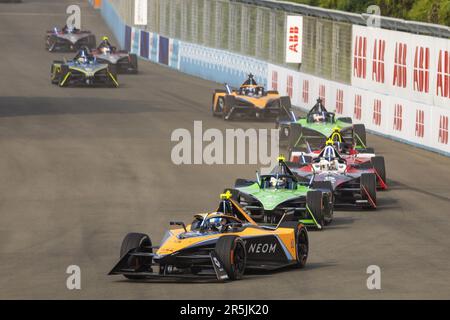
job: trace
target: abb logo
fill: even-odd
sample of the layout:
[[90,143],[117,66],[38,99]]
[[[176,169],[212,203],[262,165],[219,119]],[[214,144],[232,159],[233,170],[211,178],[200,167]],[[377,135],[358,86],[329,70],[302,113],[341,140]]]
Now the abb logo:
[[377,82],[380,83],[384,83],[385,81],[385,65],[384,61],[385,57],[385,50],[386,44],[385,40],[379,40],[375,39],[374,42],[373,56],[372,65],[372,80]]
[[367,38],[365,37],[360,36],[356,36],[354,46],[354,51],[353,72],[354,76],[360,78],[366,78],[366,67],[367,45]]
[[303,84],[302,97],[304,103],[308,103],[309,101],[309,81],[307,80],[303,80]]
[[323,105],[326,105],[325,96],[325,85],[319,85],[319,97],[322,101]]
[[277,71],[272,71],[272,90],[278,90],[278,75]]
[[373,111],[373,124],[377,125],[375,126],[380,126],[381,124],[381,109],[382,103],[381,105],[381,100],[377,99],[374,100]]
[[362,106],[361,108],[362,102],[362,96],[360,95],[355,95],[354,108],[354,115],[355,119],[361,120]]
[[336,94],[336,113],[341,114],[343,114],[343,94],[344,96],[343,90],[339,89],[337,89]]
[[416,110],[416,118],[415,135],[418,137],[423,138],[424,136],[424,128],[425,130],[424,121],[424,111],[422,110]]
[[292,98],[293,92],[293,78],[290,74],[287,78],[287,95],[291,98]]
[[393,129],[397,131],[402,131],[402,114],[403,106],[400,104],[395,104],[394,109],[394,118]]
[[299,34],[300,32],[299,27],[290,27],[289,30],[289,50],[290,50],[297,53],[298,52],[297,48],[299,44]]
[[414,64],[414,90],[420,92],[429,93],[429,71],[430,53],[430,49],[427,47],[421,47],[417,46],[415,51]]
[[406,65],[407,49],[407,45],[404,43],[396,43],[394,62],[393,85],[399,87],[406,88],[407,82],[407,69]]
[[440,118],[439,129],[439,135],[438,140],[439,142],[444,144],[448,144],[448,117],[446,116],[442,116],[441,114]]
[[440,50],[438,59],[437,74],[437,84],[436,95],[443,97],[450,98],[450,55],[449,51]]

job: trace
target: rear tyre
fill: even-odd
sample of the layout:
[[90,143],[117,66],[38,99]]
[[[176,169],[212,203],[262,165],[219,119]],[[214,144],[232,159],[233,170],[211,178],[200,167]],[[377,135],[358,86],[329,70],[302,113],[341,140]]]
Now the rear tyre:
[[243,241],[239,236],[222,236],[217,242],[215,248],[215,252],[223,266],[230,280],[237,280],[241,279],[244,273],[246,264],[246,252],[245,245]]
[[133,74],[137,74],[138,72],[138,62],[137,55],[135,54],[129,54],[130,58],[131,73]]
[[87,47],[90,49],[95,49],[96,47],[96,39],[95,35],[90,35],[88,36]]
[[213,109],[213,114],[214,116],[218,116],[223,115],[224,105],[225,105],[225,101],[223,97],[218,97],[217,102]]
[[385,161],[383,156],[376,156],[371,158],[371,162],[375,170],[384,183],[386,183],[386,174]]
[[354,124],[353,127],[354,139],[356,143],[356,146],[360,146],[361,147],[366,148],[367,143],[366,142],[366,130],[364,124]]
[[59,78],[58,81],[58,85],[61,87],[66,87],[68,84],[67,77],[69,72],[69,68],[68,66],[63,64],[64,65],[61,65]]
[[361,175],[361,179],[360,184],[362,198],[363,200],[367,200],[371,208],[376,208],[377,199],[376,196],[376,178],[375,174],[371,173],[365,173]]
[[118,80],[117,73],[118,75],[117,69],[117,65],[113,64],[110,64],[108,67],[108,71],[114,78],[116,82],[114,82],[114,80],[110,78],[109,79],[111,88],[112,87],[118,87],[118,84],[116,83]]
[[[144,247],[151,247],[152,245],[151,241],[148,235],[140,233],[128,233],[125,237],[122,243],[120,251],[120,258],[121,258],[130,251],[134,252],[139,251],[143,251],[147,252],[152,253],[152,249],[146,248]],[[146,265],[151,264],[151,258],[141,257],[130,257],[127,264],[135,269],[139,269]],[[130,279],[142,279],[146,277],[134,275],[124,275],[125,278]]]
[[342,117],[338,118],[335,120],[339,121],[347,123],[352,124],[352,118],[350,117]]
[[308,191],[306,197],[307,201],[307,205],[309,209],[309,211],[314,217],[314,218],[317,222],[322,228],[325,224],[325,218],[323,208],[323,200],[322,191]]
[[291,123],[287,132],[289,134],[288,139],[288,149],[290,152],[295,151],[300,149],[301,142],[300,136],[301,138],[302,132],[302,128],[301,124],[297,123]]

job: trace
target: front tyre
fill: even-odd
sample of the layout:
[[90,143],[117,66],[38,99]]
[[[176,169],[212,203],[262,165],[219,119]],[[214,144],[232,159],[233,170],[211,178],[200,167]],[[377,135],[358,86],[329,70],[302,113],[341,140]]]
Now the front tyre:
[[[148,235],[140,233],[128,233],[123,240],[120,251],[120,258],[122,259],[127,253],[132,252],[143,251],[147,252],[152,253],[152,249],[150,248],[152,245],[150,238]],[[137,270],[141,269],[147,265],[151,263],[151,258],[143,257],[130,256],[127,262],[129,267]],[[145,278],[144,276],[130,275],[124,275],[125,278],[130,279],[141,279]]]
[[369,207],[375,209],[377,205],[376,190],[376,178],[375,174],[371,173],[365,173],[361,175],[360,182],[360,186],[362,199],[367,201]]
[[296,246],[297,260],[296,267],[300,268],[304,268],[306,264],[308,256],[309,250],[309,241],[308,234],[306,229],[303,225],[299,224],[297,227],[296,232]]
[[228,276],[230,280],[237,280],[241,279],[244,273],[246,265],[246,252],[245,245],[243,241],[240,237],[231,235],[229,236],[223,236],[217,241],[215,248],[215,252]]

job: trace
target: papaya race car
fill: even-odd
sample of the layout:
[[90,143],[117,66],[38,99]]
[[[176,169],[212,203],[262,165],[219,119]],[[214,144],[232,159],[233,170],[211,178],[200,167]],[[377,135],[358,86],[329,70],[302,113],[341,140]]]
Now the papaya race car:
[[80,50],[80,51],[73,60],[65,61],[54,61],[51,66],[51,82],[61,87],[72,86],[97,86],[118,87],[119,85],[117,78],[116,66],[100,63],[85,50]]
[[92,49],[96,47],[96,39],[95,35],[90,32],[92,31],[84,31],[71,27],[65,26],[62,30],[58,30],[56,27],[52,30],[46,31],[45,46],[46,50],[53,52],[75,52],[79,50],[84,47],[89,47],[87,48]]
[[107,37],[103,37],[103,40],[97,48],[97,49],[91,51],[91,53],[97,60],[97,62],[116,66],[116,69],[119,74],[134,74],[138,73],[138,60],[136,55],[123,50],[116,50],[118,49],[110,44]]
[[230,191],[221,195],[221,201],[217,210],[209,213],[196,214],[192,223],[186,226],[183,222],[170,222],[174,229],[167,231],[160,245],[154,247],[149,236],[141,233],[128,233],[122,243],[120,251],[120,258],[118,262],[109,273],[109,275],[122,275],[129,279],[175,278],[206,277],[213,277],[220,281],[241,279],[245,271],[251,269],[273,270],[287,266],[304,267],[308,258],[309,243],[307,230],[301,223],[289,221],[282,221],[276,226],[260,226],[233,200]]
[[335,113],[327,111],[319,98],[313,108],[307,113],[306,117],[302,117],[298,119],[294,116],[288,120],[279,121],[277,124],[280,130],[280,145],[288,146],[289,150],[297,150],[303,148],[307,143],[313,150],[321,147],[330,137],[337,127],[340,131],[342,136],[349,142],[353,143],[356,148],[367,148],[366,144],[366,132],[364,124],[352,124],[352,119],[348,117],[335,118]]
[[330,185],[326,187],[321,186],[314,190],[308,181],[299,180],[286,164],[283,156],[278,158],[279,163],[270,174],[261,176],[257,172],[257,181],[251,180],[237,179],[233,191],[234,197],[250,214],[253,219],[267,223],[276,223],[287,213],[291,213],[291,217],[306,226],[320,229],[332,222],[333,216],[333,197]]
[[248,79],[237,90],[233,90],[225,83],[225,90],[216,89],[212,98],[212,112],[213,116],[221,117],[225,120],[230,120],[243,117],[261,119],[277,119],[280,115],[290,111],[291,103],[289,97],[285,96],[281,97],[277,91],[266,91],[263,86],[258,85],[252,74],[249,74]]
[[338,152],[331,141],[330,141],[320,153],[315,157],[308,159],[304,156],[298,156],[299,162],[290,162],[287,164],[295,175],[301,180],[312,182],[312,186],[316,188],[320,187],[325,188],[329,188],[333,193],[335,207],[341,206],[348,207],[352,206],[362,208],[366,208],[377,209],[377,175],[373,168],[362,168],[357,165],[348,163]]

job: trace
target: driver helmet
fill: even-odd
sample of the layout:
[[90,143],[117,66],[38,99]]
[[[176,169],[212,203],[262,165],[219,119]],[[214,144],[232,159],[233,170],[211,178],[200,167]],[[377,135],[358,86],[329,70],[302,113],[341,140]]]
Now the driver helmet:
[[286,186],[286,180],[283,178],[278,178],[278,179],[275,177],[271,177],[270,179],[270,183],[272,187],[275,187],[282,188]]
[[329,161],[334,160],[337,156],[336,157],[336,152],[333,146],[326,144],[328,145],[324,148],[323,157],[323,158]]
[[85,48],[84,48],[80,50],[78,55],[77,62],[83,64],[88,62],[88,56],[89,54]]
[[323,114],[321,113],[319,114],[313,114],[313,118],[314,122],[320,122],[325,120],[325,118]]
[[215,218],[211,218],[209,221],[211,228],[216,230],[220,232],[222,232],[227,222],[225,218],[221,217],[213,217]]
[[253,87],[249,87],[248,89],[247,87],[246,94],[246,95],[251,96],[253,96],[255,93],[255,88]]

